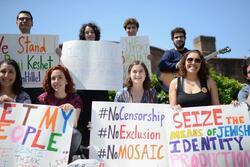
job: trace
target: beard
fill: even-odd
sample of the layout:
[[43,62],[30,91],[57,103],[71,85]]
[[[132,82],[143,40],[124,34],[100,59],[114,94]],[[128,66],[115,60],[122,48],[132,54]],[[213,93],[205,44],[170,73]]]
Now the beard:
[[181,41],[183,42],[174,43],[175,48],[178,50],[182,50],[183,49],[185,45],[185,41]]

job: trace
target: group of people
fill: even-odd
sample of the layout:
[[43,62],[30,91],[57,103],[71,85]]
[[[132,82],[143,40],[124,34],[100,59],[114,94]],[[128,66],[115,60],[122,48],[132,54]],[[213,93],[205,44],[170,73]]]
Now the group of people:
[[[172,107],[179,110],[183,107],[203,106],[214,105],[219,105],[218,90],[215,82],[211,79],[205,59],[201,52],[197,50],[189,50],[185,47],[186,33],[183,28],[177,27],[171,31],[171,38],[175,48],[166,51],[162,57],[159,64],[159,71],[168,71],[172,72],[179,71],[179,77],[172,80],[169,86],[169,102]],[[43,88],[44,92],[36,99],[37,104],[42,104],[58,106],[67,111],[73,108],[76,109],[74,126],[70,151],[69,162],[77,150],[82,141],[82,133],[90,133],[85,124],[81,132],[77,131],[78,124],[89,121],[79,119],[80,114],[88,114],[82,117],[90,121],[91,107],[92,101],[108,101],[108,91],[101,91],[87,90],[82,92],[81,96],[78,95],[74,87],[74,83],[67,68],[62,65],[57,65],[47,70],[43,83]],[[126,79],[123,90],[116,92],[114,102],[139,103],[158,103],[156,89],[151,87],[150,75],[146,66],[142,61],[136,60],[128,68]],[[22,79],[19,67],[16,61],[9,59],[0,62],[0,104],[6,102],[29,103],[33,102],[28,94],[24,90],[22,86]],[[81,40],[99,41],[101,34],[100,29],[95,23],[88,23],[81,26],[79,38]],[[33,23],[33,18],[30,12],[26,11],[21,11],[17,16],[16,22],[21,33],[29,34]],[[129,18],[124,23],[124,28],[129,36],[136,36],[139,28],[139,24],[137,20],[133,18]],[[250,86],[246,85],[239,93],[239,102],[245,101],[249,98]],[[244,67],[243,71],[249,81],[250,79],[250,59]]]

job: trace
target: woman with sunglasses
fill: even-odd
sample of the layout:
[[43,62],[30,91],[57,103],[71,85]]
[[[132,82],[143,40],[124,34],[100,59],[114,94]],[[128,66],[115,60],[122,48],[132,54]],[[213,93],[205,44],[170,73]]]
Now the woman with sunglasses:
[[196,50],[192,50],[184,54],[180,61],[179,66],[180,72],[179,70],[180,77],[176,78],[170,83],[169,94],[169,99],[170,105],[176,109],[180,109],[182,107],[206,106],[211,105],[218,105],[220,104],[218,96],[218,92],[216,84],[209,76],[209,72],[204,58],[200,51]]

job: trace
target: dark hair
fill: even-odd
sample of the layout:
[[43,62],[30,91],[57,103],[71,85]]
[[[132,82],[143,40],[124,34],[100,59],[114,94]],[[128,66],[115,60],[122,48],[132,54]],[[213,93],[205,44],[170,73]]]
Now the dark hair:
[[180,76],[185,77],[187,73],[187,71],[185,67],[186,61],[187,58],[190,53],[197,53],[199,56],[201,60],[201,63],[200,68],[198,72],[198,76],[200,80],[207,80],[209,76],[209,72],[207,63],[206,62],[202,53],[198,50],[191,50],[187,52],[183,55],[183,56],[180,61],[179,68],[179,72]]
[[67,81],[67,84],[65,88],[65,92],[68,94],[69,93],[75,92],[74,84],[69,72],[67,68],[62,65],[57,65],[53,67],[52,67],[46,71],[46,74],[43,81],[43,89],[50,94],[54,94],[55,91],[54,90],[51,85],[51,75],[53,71],[58,70],[62,71],[64,74]]
[[127,25],[132,24],[136,25],[137,29],[139,29],[139,22],[134,18],[130,18],[126,19],[123,25],[124,29],[126,30]]
[[31,18],[32,23],[33,22],[33,18],[31,13],[29,11],[23,10],[19,12],[17,16],[17,21],[18,19],[20,14],[23,13],[28,14]]
[[132,67],[135,65],[141,65],[143,67],[146,74],[146,75],[145,79],[143,83],[143,87],[146,91],[147,90],[149,89],[151,85],[151,81],[150,79],[148,70],[146,66],[142,61],[136,60],[134,61],[129,65],[127,73],[127,77],[125,82],[125,86],[129,88],[131,88],[133,85],[130,75]]
[[[5,63],[5,64],[12,65],[14,68],[16,72],[16,77],[15,81],[12,86],[12,88],[13,92],[17,95],[18,94],[22,91],[23,87],[22,86],[22,79],[20,69],[17,62],[15,60],[11,59],[6,59],[8,60],[4,60],[0,62],[0,66]],[[1,90],[1,86],[0,84],[0,88]]]
[[100,28],[94,23],[85,23],[87,24],[83,24],[80,29],[79,38],[81,40],[86,40],[85,35],[85,30],[87,26],[91,27],[94,31],[95,35],[95,41],[99,41],[100,39],[100,33],[101,35]]
[[180,27],[178,27],[174,28],[171,32],[171,37],[172,41],[174,38],[174,34],[177,33],[183,33],[185,39],[186,37],[186,32],[184,28]]
[[248,57],[248,58],[244,60],[242,67],[242,71],[244,76],[247,76],[247,69],[250,64],[250,57]]

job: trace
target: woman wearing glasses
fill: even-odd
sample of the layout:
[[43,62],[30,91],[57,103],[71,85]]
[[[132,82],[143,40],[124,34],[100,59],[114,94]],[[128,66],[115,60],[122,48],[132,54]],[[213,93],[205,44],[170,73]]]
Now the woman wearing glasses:
[[179,68],[180,77],[176,78],[170,83],[169,94],[169,100],[170,104],[176,109],[180,109],[182,107],[206,106],[209,105],[219,105],[220,103],[218,97],[218,92],[216,84],[209,76],[209,72],[204,58],[200,51],[196,50],[192,50],[184,54],[180,61]]

